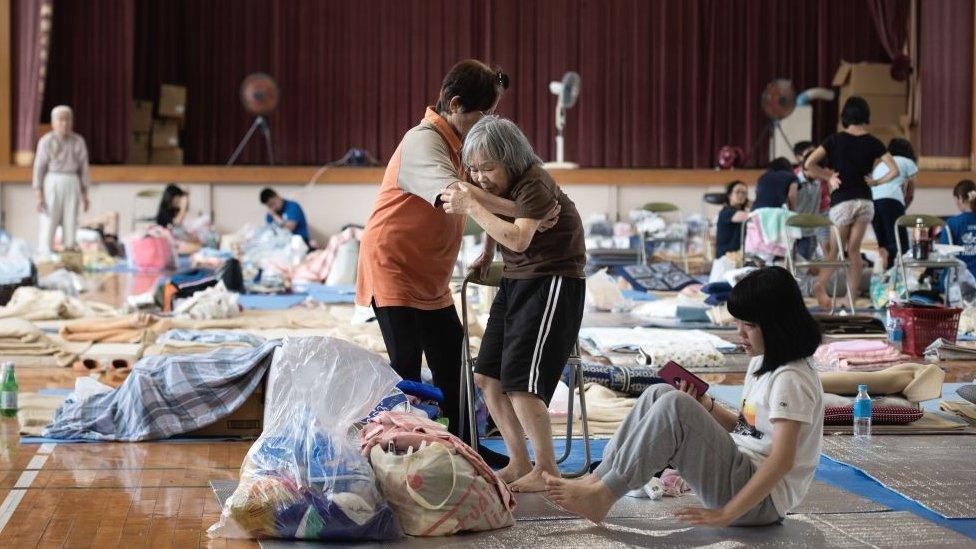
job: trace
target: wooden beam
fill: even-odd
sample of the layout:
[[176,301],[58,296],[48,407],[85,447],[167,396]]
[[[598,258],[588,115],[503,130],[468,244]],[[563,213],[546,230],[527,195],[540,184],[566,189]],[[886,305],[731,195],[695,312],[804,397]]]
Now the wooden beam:
[[[306,185],[318,169],[312,166],[282,166],[276,167],[240,166],[95,165],[91,169],[92,181],[98,183],[184,183],[278,185]],[[753,186],[762,170],[736,170],[732,171],[659,169],[595,169],[585,168],[576,170],[551,170],[552,175],[558,184],[565,185],[656,186],[661,187],[689,186],[696,187],[717,187],[737,178]],[[354,184],[379,185],[385,172],[383,167],[358,168],[338,167],[322,172],[316,185]],[[952,188],[961,178],[976,179],[976,172],[932,169],[923,169],[918,176],[918,184],[922,187]],[[0,182],[16,184],[31,182],[31,167],[0,166]],[[963,157],[955,160],[964,163],[967,159]]]
[[11,164],[11,155],[13,147],[12,138],[12,99],[13,87],[11,65],[12,67],[12,41],[11,0],[0,0],[0,166],[6,166]]

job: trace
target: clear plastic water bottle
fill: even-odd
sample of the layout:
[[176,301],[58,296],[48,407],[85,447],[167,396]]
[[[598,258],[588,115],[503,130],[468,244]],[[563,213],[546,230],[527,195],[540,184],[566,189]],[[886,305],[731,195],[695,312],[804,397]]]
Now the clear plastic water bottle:
[[900,352],[903,348],[904,331],[901,319],[896,317],[890,317],[888,323],[887,329],[888,335],[888,342],[892,347]]
[[862,384],[858,386],[858,392],[853,409],[853,434],[855,442],[865,442],[870,441],[871,433],[872,402],[868,393],[868,389],[867,385]]

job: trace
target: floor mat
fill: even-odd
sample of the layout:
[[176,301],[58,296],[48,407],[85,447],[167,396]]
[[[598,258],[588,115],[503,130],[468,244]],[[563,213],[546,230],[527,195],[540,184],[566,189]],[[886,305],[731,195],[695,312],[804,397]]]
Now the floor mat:
[[869,445],[856,444],[849,436],[824,437],[823,453],[831,459],[850,465],[894,491],[946,518],[957,519],[976,519],[976,501],[973,497],[976,491],[976,437],[970,436],[928,436],[874,437]]
[[[571,517],[556,508],[563,516],[552,516],[548,511],[535,513],[539,518],[528,517],[546,500],[538,495],[519,495],[519,505],[523,508],[515,526],[498,531],[438,538],[407,538],[393,545],[407,547],[512,547],[531,546],[538,549],[553,547],[676,547],[720,545],[768,547],[897,547],[933,546],[936,539],[939,547],[972,547],[972,542],[966,537],[936,525],[907,512],[872,512],[868,518],[861,512],[792,515],[781,525],[757,528],[708,529],[685,526],[660,511],[636,517],[611,516],[602,527]],[[210,481],[216,498],[221,505],[237,486],[233,481]],[[281,547],[324,547],[326,543],[262,540],[260,546],[266,549]],[[347,544],[351,547],[380,547],[380,544]],[[647,507],[654,504],[645,500],[635,500]],[[685,498],[669,498],[677,501]]]

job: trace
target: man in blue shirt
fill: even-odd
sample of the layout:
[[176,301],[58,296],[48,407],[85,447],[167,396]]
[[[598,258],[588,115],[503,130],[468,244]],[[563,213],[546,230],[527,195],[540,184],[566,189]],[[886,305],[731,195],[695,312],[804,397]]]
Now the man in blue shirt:
[[266,223],[280,226],[303,238],[306,244],[310,244],[309,232],[304,212],[300,205],[294,201],[282,199],[273,189],[265,188],[260,192],[260,200],[269,210],[265,217]]

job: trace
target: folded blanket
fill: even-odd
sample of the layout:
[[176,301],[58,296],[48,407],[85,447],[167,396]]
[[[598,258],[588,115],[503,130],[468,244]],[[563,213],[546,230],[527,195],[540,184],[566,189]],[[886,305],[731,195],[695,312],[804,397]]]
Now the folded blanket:
[[204,331],[182,330],[169,330],[157,339],[154,344],[147,348],[144,354],[146,356],[161,355],[184,355],[208,353],[221,348],[245,349],[259,346],[264,343],[265,338],[243,332]]
[[942,400],[940,403],[940,410],[953,414],[962,418],[971,424],[976,425],[976,404],[968,402]]
[[945,372],[936,365],[904,363],[880,371],[870,372],[823,372],[819,373],[824,392],[842,395],[856,395],[858,385],[866,384],[871,395],[900,395],[912,402],[920,402],[941,397]]
[[52,340],[38,328],[30,322],[19,318],[0,319],[0,356],[7,357],[27,356],[31,357],[44,356],[50,356],[54,358],[58,366],[68,366],[77,359],[79,354],[85,350],[79,346],[73,346]]
[[35,287],[24,286],[17,289],[6,306],[0,308],[0,318],[21,318],[25,320],[47,320],[70,319],[99,316],[113,316],[117,314],[114,308],[101,303],[83,301],[67,295],[61,290],[42,290]]
[[869,371],[880,370],[895,363],[899,363],[910,358],[881,340],[870,340],[856,339],[852,340],[836,341],[821,345],[814,354],[817,366],[822,371],[838,371],[852,370]]
[[136,314],[120,318],[103,320],[85,320],[63,326],[58,334],[67,341],[81,341],[111,343],[135,343],[152,342],[159,335],[169,329],[170,323],[169,319],[160,319],[147,314]]

